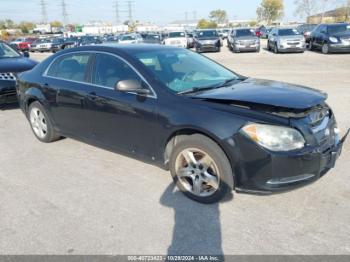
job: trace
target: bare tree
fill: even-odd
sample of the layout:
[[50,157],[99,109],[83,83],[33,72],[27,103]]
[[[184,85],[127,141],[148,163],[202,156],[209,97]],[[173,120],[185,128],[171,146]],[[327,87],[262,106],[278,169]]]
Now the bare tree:
[[295,13],[301,17],[303,18],[312,16],[313,15],[319,10],[319,0],[295,0],[294,2],[296,6],[296,8]]

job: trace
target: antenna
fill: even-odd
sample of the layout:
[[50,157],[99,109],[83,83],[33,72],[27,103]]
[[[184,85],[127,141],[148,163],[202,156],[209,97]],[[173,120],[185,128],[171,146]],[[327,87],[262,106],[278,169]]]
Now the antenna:
[[46,2],[45,0],[41,0],[40,3],[41,11],[42,19],[42,23],[46,24],[48,19],[47,11],[46,6]]

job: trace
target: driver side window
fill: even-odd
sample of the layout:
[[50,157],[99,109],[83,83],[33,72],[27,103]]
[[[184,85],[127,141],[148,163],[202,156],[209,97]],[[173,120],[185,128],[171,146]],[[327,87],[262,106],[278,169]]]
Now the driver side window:
[[141,83],[142,81],[140,77],[130,66],[120,59],[114,56],[106,54],[97,54],[96,56],[94,72],[93,76],[92,83],[97,85],[112,88],[110,89],[114,88],[117,83],[122,80],[136,80]]

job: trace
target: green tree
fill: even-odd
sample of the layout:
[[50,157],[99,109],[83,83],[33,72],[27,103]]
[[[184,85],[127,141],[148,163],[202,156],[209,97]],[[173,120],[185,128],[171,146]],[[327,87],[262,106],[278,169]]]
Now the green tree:
[[13,20],[9,19],[5,19],[5,25],[7,29],[14,29],[16,26]]
[[197,27],[199,29],[204,29],[217,28],[217,23],[213,21],[211,21],[204,19],[200,19],[202,20],[199,20]]
[[22,33],[29,33],[29,31],[33,30],[35,26],[34,23],[26,21],[22,21],[18,26],[20,30],[21,28]]
[[209,17],[210,19],[218,24],[222,24],[227,22],[227,12],[225,10],[217,9],[219,10],[214,10],[210,12]]
[[258,7],[257,12],[258,20],[261,21],[266,21],[268,25],[269,24],[283,17],[284,9],[284,5],[283,0],[262,0],[262,4]]
[[58,28],[63,26],[62,22],[58,21],[54,21],[50,22],[51,27],[57,27]]

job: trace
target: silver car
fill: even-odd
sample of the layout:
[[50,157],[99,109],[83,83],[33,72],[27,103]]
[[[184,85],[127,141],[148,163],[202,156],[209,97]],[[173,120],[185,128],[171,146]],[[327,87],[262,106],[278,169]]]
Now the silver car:
[[256,36],[255,31],[255,30],[248,28],[239,28],[237,29],[233,29],[230,33],[227,40],[228,46],[230,50],[236,53],[240,52],[249,51],[260,52],[260,39]]
[[267,46],[268,50],[272,50],[276,53],[297,52],[302,52],[302,54],[305,50],[306,45],[304,36],[299,33],[297,29],[291,28],[274,28],[270,33],[268,37],[268,41]]

